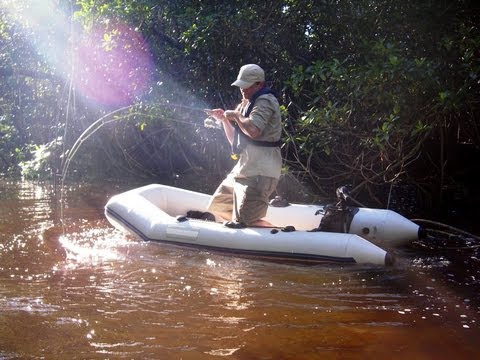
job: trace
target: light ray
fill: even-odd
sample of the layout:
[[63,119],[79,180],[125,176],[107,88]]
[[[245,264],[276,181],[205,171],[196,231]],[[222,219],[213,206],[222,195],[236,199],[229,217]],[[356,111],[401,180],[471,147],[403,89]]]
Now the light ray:
[[20,25],[32,47],[37,53],[57,75],[67,80],[72,79],[76,89],[88,99],[99,104],[113,106],[123,106],[131,104],[149,88],[154,66],[148,46],[139,32],[124,22],[105,19],[96,23],[88,31],[73,23],[71,13],[67,16],[60,7],[58,1],[50,0],[33,0],[29,1],[3,0],[0,6],[4,8],[16,24]]

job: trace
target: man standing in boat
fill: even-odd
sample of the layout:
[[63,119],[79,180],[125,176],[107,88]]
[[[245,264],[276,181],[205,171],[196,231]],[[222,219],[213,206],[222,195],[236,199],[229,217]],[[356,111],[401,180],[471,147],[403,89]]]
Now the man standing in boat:
[[218,187],[209,203],[208,210],[227,222],[226,226],[237,228],[248,226],[273,226],[262,218],[266,215],[269,198],[275,189],[280,176],[282,163],[280,148],[282,131],[281,122],[281,115],[278,101],[271,89],[266,86],[264,70],[256,64],[248,64],[241,67],[236,81],[231,84],[238,87],[242,95],[242,100],[235,110],[212,109],[206,111],[209,116],[222,123],[225,134],[232,147],[232,158],[238,161],[232,170]]

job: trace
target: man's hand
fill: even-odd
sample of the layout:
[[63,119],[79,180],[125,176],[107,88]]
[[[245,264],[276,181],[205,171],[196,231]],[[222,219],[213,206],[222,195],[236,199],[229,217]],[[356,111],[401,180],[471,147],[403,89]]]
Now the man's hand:
[[254,125],[250,118],[242,116],[240,112],[235,110],[228,110],[224,112],[225,118],[234,123],[237,123],[240,128],[244,133],[253,139],[260,135],[260,131],[258,127]]
[[239,119],[241,115],[239,111],[232,110],[228,110],[224,112],[224,116],[230,121],[237,123],[238,123]]
[[214,118],[215,120],[224,122],[225,121],[228,119],[225,116],[225,112],[223,109],[217,108],[219,109],[205,109],[204,112],[208,115]]

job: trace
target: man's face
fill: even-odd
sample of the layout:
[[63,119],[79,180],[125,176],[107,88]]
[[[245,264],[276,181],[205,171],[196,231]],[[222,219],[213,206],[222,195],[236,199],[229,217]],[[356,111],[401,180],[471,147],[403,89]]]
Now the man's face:
[[240,90],[242,94],[243,98],[250,100],[255,93],[261,88],[262,84],[260,83],[254,83],[253,85],[249,87],[244,89],[240,89]]

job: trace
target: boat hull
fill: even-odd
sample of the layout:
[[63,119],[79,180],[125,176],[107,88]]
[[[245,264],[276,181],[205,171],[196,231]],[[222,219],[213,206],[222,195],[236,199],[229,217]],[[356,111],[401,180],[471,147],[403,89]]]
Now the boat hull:
[[[186,218],[184,215],[191,210],[204,211],[211,196],[162,185],[153,184],[116,195],[109,200],[105,208],[106,217],[116,228],[135,234],[144,240],[160,242],[238,254],[307,262],[325,262],[387,264],[392,263],[392,256],[380,247],[355,234],[345,233],[311,232],[306,229],[289,232],[279,229],[252,227],[241,229],[228,228],[217,222]],[[277,221],[280,217],[271,214]]]

